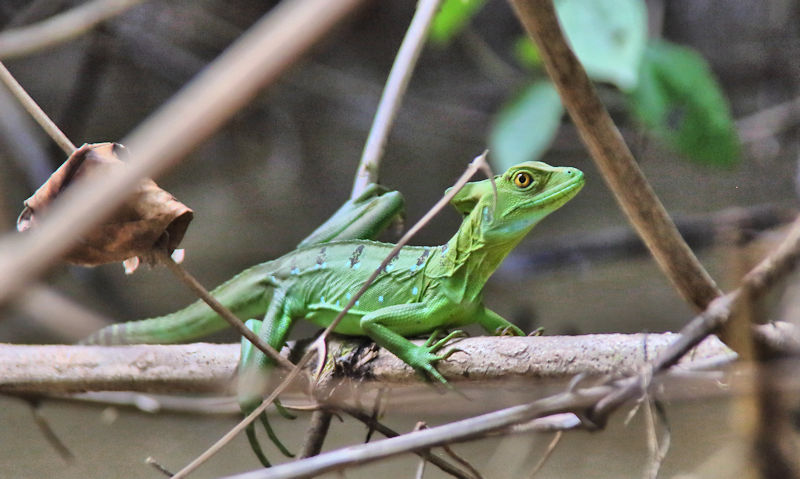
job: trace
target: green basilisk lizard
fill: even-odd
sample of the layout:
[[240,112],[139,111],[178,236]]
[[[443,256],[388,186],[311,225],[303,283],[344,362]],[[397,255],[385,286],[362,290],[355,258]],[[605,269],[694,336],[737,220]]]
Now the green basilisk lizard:
[[[343,335],[368,336],[424,376],[446,383],[433,364],[449,356],[437,352],[454,334],[435,342],[436,330],[476,323],[492,334],[525,335],[520,329],[483,305],[482,287],[505,257],[539,221],[574,197],[584,184],[583,173],[572,167],[552,167],[542,162],[527,162],[512,167],[494,178],[466,184],[450,201],[465,218],[455,235],[443,246],[406,246],[399,251],[334,330]],[[262,322],[248,321],[248,326],[274,348],[281,350],[295,321],[302,318],[322,327],[328,326],[390,252],[394,245],[357,238],[375,237],[402,210],[402,199],[397,192],[386,192],[375,185],[359,198],[345,203],[335,215],[293,251],[277,259],[251,267],[211,292],[220,302],[242,319],[264,317]],[[205,304],[198,301],[183,310],[161,317],[113,325],[103,329],[82,341],[86,344],[184,343],[228,326]],[[262,371],[274,366],[269,358],[247,344],[243,350],[239,376],[253,377],[252,371]],[[245,414],[260,404],[262,388],[239,380],[239,400]],[[262,464],[269,465],[258,444],[252,423],[246,433]],[[406,338],[434,331],[434,337],[418,346]],[[262,422],[274,443],[286,454],[263,415]]]

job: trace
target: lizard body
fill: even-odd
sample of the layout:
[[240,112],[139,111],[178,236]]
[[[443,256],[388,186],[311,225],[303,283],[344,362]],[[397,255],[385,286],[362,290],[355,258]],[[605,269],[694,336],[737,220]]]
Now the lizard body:
[[[335,329],[337,333],[368,337],[397,356],[424,376],[446,383],[433,364],[449,355],[436,353],[452,335],[436,343],[433,337],[423,345],[416,345],[406,338],[433,331],[470,324],[478,324],[491,334],[524,334],[521,330],[483,305],[482,290],[486,281],[507,255],[539,221],[574,197],[584,184],[583,174],[575,168],[553,167],[541,162],[526,162],[513,167],[492,179],[469,183],[450,201],[465,218],[457,232],[445,245],[431,247],[409,246],[401,249]],[[212,292],[219,301],[243,319],[263,317],[263,322],[247,322],[272,348],[281,349],[296,319],[306,319],[320,326],[328,326],[390,252],[394,245],[365,240],[327,241],[351,234],[371,234],[378,223],[386,223],[386,218],[366,215],[355,221],[340,218],[332,223],[338,232],[315,238],[285,256],[247,269]],[[108,327],[87,339],[89,343],[115,344],[175,342],[193,339],[205,331],[224,328],[226,323],[201,302],[164,317]],[[239,400],[245,413],[257,407],[268,380],[256,380],[273,365],[270,359],[247,344],[243,348],[239,387]],[[262,462],[268,465],[250,427],[247,432],[250,442]],[[363,221],[362,228],[354,233],[347,225]],[[262,422],[276,444],[280,447],[262,414]]]

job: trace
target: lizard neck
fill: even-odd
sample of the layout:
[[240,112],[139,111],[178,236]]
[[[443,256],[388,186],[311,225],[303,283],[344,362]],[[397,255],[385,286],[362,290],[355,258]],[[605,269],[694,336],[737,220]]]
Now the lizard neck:
[[479,298],[484,285],[489,278],[509,253],[522,239],[533,226],[511,233],[491,233],[489,226],[492,220],[491,214],[488,207],[474,209],[465,218],[455,235],[451,238],[443,249],[444,276],[454,291],[461,295],[461,299],[472,300]]

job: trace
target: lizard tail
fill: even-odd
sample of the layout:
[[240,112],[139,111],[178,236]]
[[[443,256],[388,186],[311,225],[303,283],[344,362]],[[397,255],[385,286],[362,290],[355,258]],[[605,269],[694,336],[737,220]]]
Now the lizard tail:
[[[201,301],[197,301],[184,309],[164,316],[110,325],[82,340],[79,344],[92,345],[159,344],[186,343],[227,328],[228,323],[220,317],[207,305]],[[243,272],[212,291],[212,295],[238,317],[244,320],[263,316],[271,297],[273,285],[264,280],[264,270],[269,270],[269,263],[262,263]]]
[[200,311],[205,304],[196,303],[182,310],[168,315],[106,326],[80,341],[79,344],[92,345],[157,344],[165,344],[189,342],[221,330],[228,324],[206,306],[206,311]]

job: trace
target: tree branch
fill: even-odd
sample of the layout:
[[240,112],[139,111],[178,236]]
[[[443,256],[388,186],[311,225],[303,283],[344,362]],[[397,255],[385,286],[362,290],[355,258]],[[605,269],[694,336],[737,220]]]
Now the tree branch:
[[622,209],[649,249],[660,267],[684,298],[696,309],[702,311],[721,292],[683,240],[674,224],[647,181],[604,106],[599,99],[590,80],[582,66],[567,44],[562,32],[551,0],[510,0],[521,22],[540,50],[544,64],[587,148]]
[[[173,393],[227,391],[231,385],[239,355],[239,345],[196,343],[187,345],[139,345],[110,347],[53,345],[0,345],[0,393],[65,393],[104,390]],[[599,375],[632,374],[679,337],[674,334],[611,334],[607,335],[520,337],[469,337],[453,344],[462,351],[439,363],[439,370],[454,384],[501,379],[553,380],[570,378],[576,374]],[[334,392],[341,384],[343,378],[360,379],[359,387],[371,385],[378,387],[407,385],[420,382],[413,370],[386,350],[365,350],[363,341],[332,336],[328,353],[337,359],[335,367],[327,368],[317,383],[318,390]],[[735,356],[718,340],[711,338],[701,344],[691,357],[691,361],[730,360]],[[317,368],[313,363],[305,367],[309,373]]]
[[121,13],[144,0],[95,0],[78,6],[40,22],[23,27],[10,29],[0,33],[0,59],[12,58],[27,55],[46,48],[57,45],[79,36],[85,33],[100,23]]
[[271,83],[362,0],[343,0],[335,2],[324,0],[290,0],[275,7],[171,100],[123,140],[133,153],[134,157],[128,168],[94,181],[76,182],[53,207],[39,227],[24,237],[5,238],[0,249],[0,305],[12,299],[27,283],[45,270],[50,264],[71,247],[79,236],[101,221],[119,205],[143,177],[155,177],[178,161],[223,124],[264,86]]

